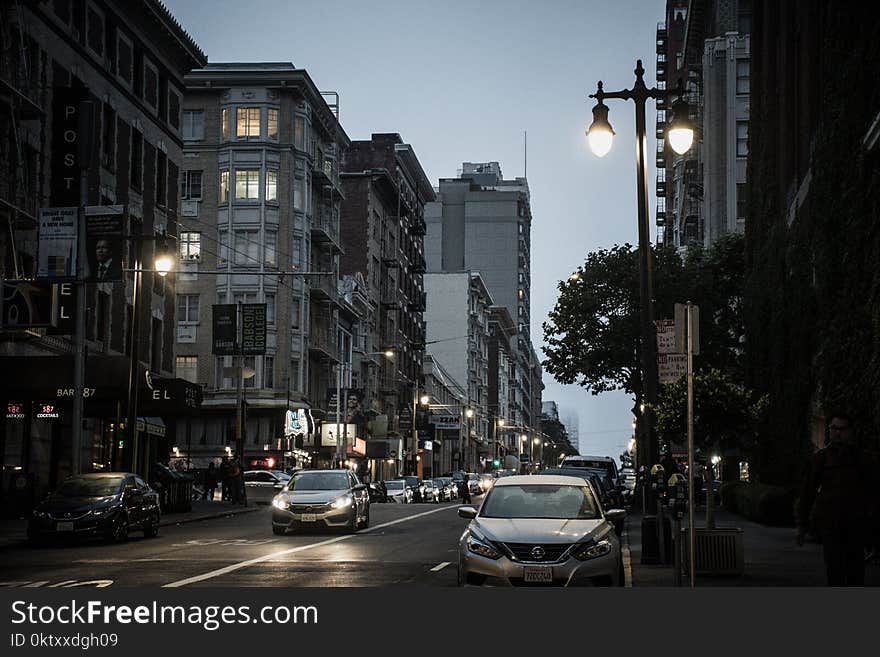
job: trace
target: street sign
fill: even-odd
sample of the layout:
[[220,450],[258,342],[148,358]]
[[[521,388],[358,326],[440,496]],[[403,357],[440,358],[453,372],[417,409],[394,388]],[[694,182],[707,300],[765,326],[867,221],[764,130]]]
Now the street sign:
[[39,213],[39,236],[37,274],[37,278],[75,278],[77,271],[77,208],[72,206],[67,208],[40,208]]
[[665,384],[675,382],[682,376],[686,374],[687,364],[687,354],[665,354],[663,355],[658,355],[658,371],[660,383]]
[[674,320],[664,319],[655,321],[657,341],[657,354],[664,354],[677,353],[676,344],[676,328]]
[[241,353],[245,355],[264,355],[266,352],[267,334],[266,311],[267,304],[263,303],[242,304],[242,330]]
[[[687,354],[687,304],[677,304],[675,306],[675,353],[683,354]],[[700,351],[699,346],[699,307],[692,304],[692,320],[693,336],[692,341],[693,355],[699,355]]]

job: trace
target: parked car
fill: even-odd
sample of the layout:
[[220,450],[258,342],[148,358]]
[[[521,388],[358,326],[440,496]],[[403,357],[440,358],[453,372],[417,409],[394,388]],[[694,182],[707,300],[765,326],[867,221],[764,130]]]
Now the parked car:
[[426,502],[440,503],[443,499],[444,492],[440,482],[434,479],[428,479],[423,482],[424,489],[423,494],[423,500]]
[[443,493],[443,499],[449,501],[454,501],[458,499],[459,493],[458,484],[450,477],[439,477],[434,480],[441,482]]
[[[547,468],[535,473],[540,476],[549,475],[574,476],[584,479],[592,488],[594,494],[600,502],[603,510],[607,511],[612,509],[621,508],[609,494],[605,484],[599,474],[589,469],[581,468]],[[621,516],[614,524],[618,536],[621,536],[624,528],[624,516]]]
[[412,502],[422,502],[424,498],[424,489],[423,482],[416,476],[403,476],[402,478],[412,490]]
[[145,537],[154,537],[158,534],[160,515],[159,494],[135,474],[122,472],[81,474],[68,477],[48,497],[35,507],[29,520],[27,534],[31,543],[39,543],[47,539],[63,537],[99,537],[116,542],[125,540],[131,530],[142,531]]
[[619,471],[616,463],[613,458],[606,456],[592,456],[570,455],[565,457],[559,467],[591,468],[602,470],[609,476],[615,488],[620,484],[619,477]]
[[279,535],[298,528],[320,526],[342,528],[352,532],[369,526],[370,516],[369,494],[366,485],[360,482],[355,474],[347,470],[303,470],[294,475],[283,489],[272,501],[272,528],[274,533]]
[[620,543],[612,524],[626,513],[618,509],[603,511],[590,486],[580,477],[548,475],[544,476],[513,476],[499,479],[489,492],[479,509],[468,506],[458,508],[458,515],[471,521],[459,542],[458,585],[536,586],[620,585],[623,581]]
[[390,480],[384,482],[389,500],[396,503],[411,503],[413,498],[413,494],[411,489],[405,480],[400,479],[398,480]]
[[251,488],[272,488],[280,490],[289,480],[291,476],[284,472],[271,470],[250,470],[243,473],[245,485]]
[[481,494],[483,491],[480,482],[480,477],[475,473],[467,473],[467,478],[469,489],[471,495],[477,494]]

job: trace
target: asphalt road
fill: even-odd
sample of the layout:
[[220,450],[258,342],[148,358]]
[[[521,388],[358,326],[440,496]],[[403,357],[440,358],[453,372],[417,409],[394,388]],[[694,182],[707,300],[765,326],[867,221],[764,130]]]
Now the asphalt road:
[[[253,513],[162,527],[157,538],[147,539],[134,532],[124,544],[90,542],[34,547],[25,544],[9,546],[0,552],[0,586],[45,587],[110,586],[251,586],[286,587],[379,586],[398,584],[418,584],[432,586],[456,586],[457,542],[468,521],[457,517],[458,503],[438,504],[376,504],[371,507],[371,528],[350,535],[328,530],[276,536],[271,531],[270,508],[262,505]],[[479,504],[482,496],[475,496],[474,503]]]

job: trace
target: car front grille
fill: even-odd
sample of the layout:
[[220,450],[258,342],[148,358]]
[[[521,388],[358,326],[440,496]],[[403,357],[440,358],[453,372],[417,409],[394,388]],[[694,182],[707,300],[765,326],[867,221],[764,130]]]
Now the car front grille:
[[331,506],[328,504],[290,504],[289,511],[293,513],[321,513],[328,510]]
[[[560,561],[572,545],[571,543],[559,544],[510,543],[501,543],[510,557],[517,562],[528,563],[551,563]],[[544,551],[542,556],[537,556],[532,552],[537,548]]]
[[54,513],[48,513],[50,519],[58,521],[72,521],[79,520],[86,517],[90,515],[90,511],[86,511],[85,513],[76,514]]

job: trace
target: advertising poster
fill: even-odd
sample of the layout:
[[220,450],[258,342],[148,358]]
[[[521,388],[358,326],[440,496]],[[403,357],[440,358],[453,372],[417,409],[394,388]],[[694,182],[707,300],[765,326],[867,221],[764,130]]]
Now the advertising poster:
[[122,206],[93,206],[86,209],[86,215],[87,253],[89,268],[87,280],[95,282],[110,282],[121,281],[123,277],[122,253],[123,237],[123,211]]
[[37,273],[37,278],[72,278],[76,276],[77,260],[77,207],[68,208],[42,208],[39,212],[39,235]]
[[212,341],[212,353],[216,355],[234,355],[236,351],[237,315],[237,307],[233,304],[217,304],[212,306],[212,326],[213,330]]
[[255,304],[242,304],[242,355],[264,355],[266,351],[267,324],[266,319],[266,304],[262,303]]

